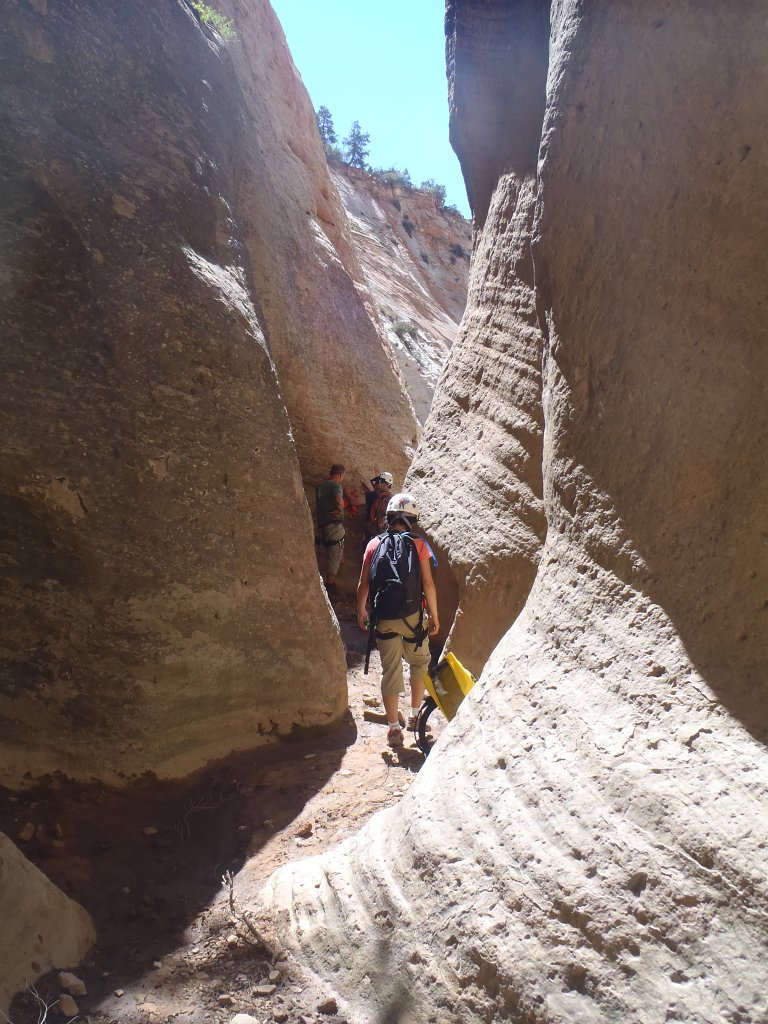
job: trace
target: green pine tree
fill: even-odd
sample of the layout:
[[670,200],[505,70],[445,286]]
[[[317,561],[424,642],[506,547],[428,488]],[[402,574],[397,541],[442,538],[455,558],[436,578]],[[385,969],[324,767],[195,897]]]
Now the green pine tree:
[[369,153],[370,134],[362,131],[361,126],[357,120],[352,123],[349,135],[343,141],[346,151],[347,163],[355,167],[365,169],[366,165],[366,159]]
[[333,123],[332,115],[326,106],[321,105],[316,112],[316,118],[318,130],[323,144],[329,146],[335,146],[337,142],[337,137]]

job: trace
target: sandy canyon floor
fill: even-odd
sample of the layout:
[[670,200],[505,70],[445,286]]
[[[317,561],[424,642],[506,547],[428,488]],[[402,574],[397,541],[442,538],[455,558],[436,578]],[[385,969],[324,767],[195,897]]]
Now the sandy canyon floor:
[[[148,777],[117,790],[56,777],[33,780],[23,793],[0,789],[0,826],[50,878],[92,914],[99,938],[86,963],[74,969],[88,993],[76,999],[79,1020],[128,1024],[228,1024],[237,1012],[251,1015],[256,1021],[295,1024],[345,1019],[330,993],[281,949],[258,914],[258,891],[270,872],[287,862],[315,854],[356,832],[374,812],[399,800],[424,762],[410,734],[400,750],[387,749],[385,720],[380,702],[378,657],[374,652],[368,677],[363,674],[365,635],[355,626],[352,600],[342,597],[336,604],[347,654],[350,710],[335,730],[300,737],[229,757],[180,782],[167,783]],[[37,1024],[47,1004],[49,1021],[70,1020],[54,1003],[62,993],[54,971],[36,983],[35,991],[17,997],[10,1010],[11,1024]],[[232,892],[222,879],[229,871],[234,877]]]

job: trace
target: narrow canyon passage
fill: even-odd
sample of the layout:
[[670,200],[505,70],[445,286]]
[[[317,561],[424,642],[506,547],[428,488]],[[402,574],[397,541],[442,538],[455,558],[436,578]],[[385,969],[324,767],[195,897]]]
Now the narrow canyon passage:
[[[768,1019],[768,534],[768,300],[768,75],[765,0],[445,0],[448,129],[466,180],[473,225],[445,214],[432,189],[409,191],[402,176],[338,171],[270,0],[121,0],[6,0],[0,47],[0,378],[0,659],[0,1012],[35,977],[45,1005],[61,994],[52,966],[76,968],[86,988],[76,1015],[92,1024],[253,1024],[343,1020],[355,1024],[764,1024]],[[346,567],[325,591],[314,556],[313,489],[341,461],[353,487],[384,470],[416,498],[420,528],[439,555],[440,636],[479,679],[430,758],[386,748],[376,673],[361,677],[363,636],[351,619],[359,556],[351,526]],[[12,1024],[45,1024],[36,996],[26,992],[10,1007]],[[387,5],[355,5],[393,22]]]

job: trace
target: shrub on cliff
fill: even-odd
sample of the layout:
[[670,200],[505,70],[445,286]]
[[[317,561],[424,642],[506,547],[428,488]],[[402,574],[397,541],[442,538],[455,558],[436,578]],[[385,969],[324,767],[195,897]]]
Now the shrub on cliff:
[[444,208],[446,197],[446,189],[444,185],[435,182],[434,179],[427,179],[421,183],[420,188],[421,190],[429,192],[434,195],[439,208]]
[[192,6],[202,23],[206,24],[213,28],[224,40],[228,41],[234,38],[235,34],[233,23],[227,18],[205,3],[203,2],[193,2]]

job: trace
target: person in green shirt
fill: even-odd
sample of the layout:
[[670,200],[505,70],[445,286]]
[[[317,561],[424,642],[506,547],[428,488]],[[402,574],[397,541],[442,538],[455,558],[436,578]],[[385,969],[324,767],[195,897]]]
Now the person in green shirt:
[[327,553],[327,562],[326,589],[330,592],[335,590],[338,571],[342,560],[345,532],[343,520],[344,510],[344,503],[342,483],[345,475],[345,467],[340,464],[335,464],[330,467],[329,478],[323,481],[316,489],[316,500],[317,518],[321,541]]

